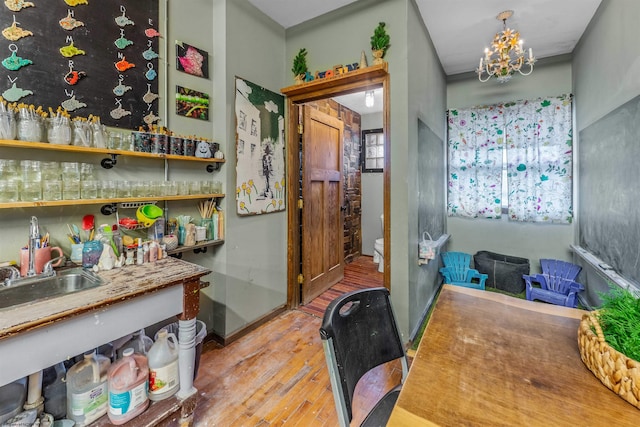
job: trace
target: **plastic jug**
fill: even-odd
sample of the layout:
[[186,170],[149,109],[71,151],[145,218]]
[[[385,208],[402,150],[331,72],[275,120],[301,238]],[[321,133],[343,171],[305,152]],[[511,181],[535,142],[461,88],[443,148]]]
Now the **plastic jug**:
[[153,344],[153,341],[150,337],[146,336],[144,329],[139,330],[141,331],[134,332],[131,338],[120,346],[117,351],[117,358],[119,359],[123,357],[123,353],[126,348],[132,348],[135,353],[146,355],[150,349]]
[[42,391],[44,398],[44,408],[45,412],[52,415],[56,419],[61,419],[65,417],[67,409],[66,398],[66,369],[63,362],[61,362],[43,370]]
[[108,395],[107,390],[107,375],[110,364],[110,360],[106,357],[99,355],[92,351],[84,354],[84,360],[77,363],[68,370],[67,375],[67,418],[75,421],[75,426],[85,426],[96,420],[107,412]]
[[153,401],[162,400],[171,396],[176,393],[180,386],[179,377],[178,357],[179,351],[177,337],[172,333],[168,333],[166,329],[162,329],[158,332],[158,336],[156,341],[148,352],[149,374],[149,399]]
[[123,351],[123,358],[114,363],[109,370],[108,377],[109,396],[108,411],[109,420],[115,425],[119,425],[127,422],[141,413],[149,406],[148,391],[148,382],[149,372],[147,358],[145,355],[134,353],[133,348],[128,347]]

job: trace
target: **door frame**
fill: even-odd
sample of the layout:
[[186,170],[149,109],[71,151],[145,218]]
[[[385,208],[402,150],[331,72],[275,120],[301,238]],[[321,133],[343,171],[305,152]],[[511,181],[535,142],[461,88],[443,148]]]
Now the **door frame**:
[[300,226],[301,226],[300,211],[298,207],[300,171],[300,142],[298,128],[302,113],[301,105],[307,102],[383,87],[383,123],[385,160],[383,176],[384,252],[384,286],[389,290],[391,277],[390,264],[390,163],[390,78],[386,63],[350,72],[337,77],[321,79],[281,89],[281,93],[287,96],[286,157],[287,229],[287,306],[292,309],[300,305],[300,287],[297,279],[301,273]]

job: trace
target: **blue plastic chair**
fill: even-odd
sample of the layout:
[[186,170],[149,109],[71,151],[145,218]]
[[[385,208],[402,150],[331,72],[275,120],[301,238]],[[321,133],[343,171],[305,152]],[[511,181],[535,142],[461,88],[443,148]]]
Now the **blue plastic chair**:
[[581,270],[580,266],[569,262],[551,259],[540,259],[542,274],[528,275],[523,275],[526,287],[526,299],[531,301],[538,300],[558,305],[569,307],[577,307],[577,293],[584,290],[584,286],[575,281]]
[[444,265],[439,271],[443,275],[445,283],[454,285],[483,290],[485,289],[485,282],[488,276],[487,274],[480,274],[477,270],[470,268],[471,260],[471,255],[460,252],[445,252],[441,254]]

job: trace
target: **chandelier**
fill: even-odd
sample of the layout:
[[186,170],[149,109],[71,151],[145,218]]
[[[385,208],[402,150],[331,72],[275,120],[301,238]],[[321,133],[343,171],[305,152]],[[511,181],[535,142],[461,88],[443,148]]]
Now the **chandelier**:
[[[509,81],[514,73],[518,72],[523,75],[529,75],[533,71],[533,67],[536,60],[533,56],[532,49],[528,49],[528,57],[525,61],[523,46],[523,42],[518,31],[507,28],[505,21],[513,15],[513,10],[507,10],[497,15],[496,19],[503,21],[503,30],[496,34],[491,44],[491,48],[485,48],[484,57],[481,57],[478,69],[476,71],[481,82],[487,82],[492,76],[496,77],[499,83],[503,83]],[[529,66],[528,72],[523,72],[522,68],[525,63]]]

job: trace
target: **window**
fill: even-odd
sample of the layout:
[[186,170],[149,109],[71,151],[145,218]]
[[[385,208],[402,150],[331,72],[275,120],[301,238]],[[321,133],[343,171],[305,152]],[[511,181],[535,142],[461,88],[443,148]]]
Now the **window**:
[[453,109],[448,111],[448,212],[449,216],[500,218],[506,206],[509,220],[535,222],[570,223],[572,219],[572,130],[571,95],[565,95],[560,97],[521,101],[464,109]]
[[383,172],[384,168],[384,138],[383,129],[374,129],[370,130],[362,130],[362,147],[361,151],[362,163],[362,172]]

